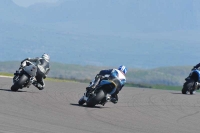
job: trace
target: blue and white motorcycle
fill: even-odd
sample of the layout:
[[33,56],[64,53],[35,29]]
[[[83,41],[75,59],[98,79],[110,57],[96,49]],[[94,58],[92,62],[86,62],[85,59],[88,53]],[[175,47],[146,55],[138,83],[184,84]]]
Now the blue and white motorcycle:
[[190,94],[188,93],[192,94],[195,94],[197,89],[198,91],[200,87],[200,70],[198,69],[192,69],[191,73],[190,74],[185,80],[186,81],[183,85],[182,92],[182,94]]
[[[111,95],[115,92],[117,87],[120,85],[120,81],[116,77],[110,78],[105,77],[107,78],[102,78],[99,82],[99,83],[96,88],[92,89],[93,90],[85,91],[87,92],[83,94],[85,95],[80,99],[78,103],[80,104],[78,105],[83,105],[85,102],[88,107],[93,107],[98,104],[100,104],[104,106],[106,102],[110,101],[110,95]],[[95,83],[94,82],[94,81],[90,83],[91,84]]]

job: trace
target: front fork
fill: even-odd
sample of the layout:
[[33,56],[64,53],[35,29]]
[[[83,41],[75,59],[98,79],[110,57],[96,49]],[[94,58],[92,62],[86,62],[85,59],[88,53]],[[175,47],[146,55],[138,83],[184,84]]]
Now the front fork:
[[[25,87],[29,88],[31,84],[32,84],[36,81],[35,77],[30,77],[29,81],[28,81],[27,85],[26,85],[23,87],[27,86]],[[16,74],[13,78],[13,84],[14,84],[19,80],[20,76],[19,73],[17,76]]]
[[86,90],[86,94],[85,92],[83,98],[84,100],[85,101],[86,101],[91,97],[95,96],[94,90],[88,90],[87,92]]
[[19,80],[19,75],[15,75],[13,78],[13,84]]

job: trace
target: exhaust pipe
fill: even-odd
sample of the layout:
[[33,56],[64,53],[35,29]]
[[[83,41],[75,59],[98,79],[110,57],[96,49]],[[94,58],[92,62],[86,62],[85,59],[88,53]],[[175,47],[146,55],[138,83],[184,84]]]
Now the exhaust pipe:
[[200,83],[196,82],[195,83],[195,89],[199,89],[198,88],[200,85]]

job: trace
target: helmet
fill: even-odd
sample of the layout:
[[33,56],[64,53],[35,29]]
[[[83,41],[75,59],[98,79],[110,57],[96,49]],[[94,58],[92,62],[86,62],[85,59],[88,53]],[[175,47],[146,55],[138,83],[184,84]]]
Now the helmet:
[[45,60],[49,61],[50,57],[49,55],[44,53],[41,58],[45,59]]
[[127,73],[127,69],[126,66],[122,65],[120,66],[119,66],[118,70],[122,71],[125,75]]

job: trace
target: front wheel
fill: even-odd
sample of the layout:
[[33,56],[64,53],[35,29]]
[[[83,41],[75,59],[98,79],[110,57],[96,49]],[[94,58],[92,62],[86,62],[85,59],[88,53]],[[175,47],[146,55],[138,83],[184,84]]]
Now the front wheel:
[[78,101],[79,105],[83,105],[85,102],[84,97],[83,97]]
[[18,91],[18,89],[22,88],[25,83],[28,79],[28,76],[24,74],[19,78],[19,80],[14,83],[11,88],[12,91]]
[[19,87],[15,84],[14,83],[11,87],[11,91],[18,91]]
[[194,80],[190,79],[191,80],[186,81],[183,86],[182,90],[182,94],[189,94],[187,93],[194,94],[195,93],[194,86]]

